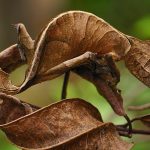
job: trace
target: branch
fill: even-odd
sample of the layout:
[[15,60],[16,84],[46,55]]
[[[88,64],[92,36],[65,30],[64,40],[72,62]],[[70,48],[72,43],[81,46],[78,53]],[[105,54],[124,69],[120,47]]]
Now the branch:
[[9,73],[13,71],[15,69],[21,65],[25,63],[26,62],[22,60],[20,56],[19,50],[17,44],[15,44],[11,46],[1,52],[0,53],[0,68],[6,72]]
[[133,111],[140,111],[148,109],[150,109],[150,103],[142,105],[138,106],[130,106],[129,105],[128,110]]
[[[137,134],[150,135],[150,131],[148,130],[142,130],[136,129],[132,129],[131,134]],[[129,131],[128,130],[127,128],[120,127],[116,126],[117,131],[118,131],[121,136],[127,136]],[[128,137],[129,137],[129,136],[128,135]]]

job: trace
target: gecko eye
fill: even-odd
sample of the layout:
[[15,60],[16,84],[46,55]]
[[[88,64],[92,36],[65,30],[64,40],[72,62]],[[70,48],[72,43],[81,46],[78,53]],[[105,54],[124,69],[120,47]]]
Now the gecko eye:
[[117,89],[117,91],[120,95],[121,94],[121,90],[119,89]]

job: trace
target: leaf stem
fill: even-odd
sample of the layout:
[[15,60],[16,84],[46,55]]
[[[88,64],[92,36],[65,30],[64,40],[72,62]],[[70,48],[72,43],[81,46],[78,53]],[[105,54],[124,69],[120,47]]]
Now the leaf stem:
[[[150,135],[150,131],[146,130],[132,129],[132,134],[137,134]],[[121,136],[127,136],[126,133],[128,133],[128,129],[126,128],[116,126],[117,131],[118,131]]]
[[67,88],[70,74],[70,71],[69,71],[65,73],[63,85],[62,89],[61,98],[61,99],[65,99],[67,95]]
[[130,118],[127,116],[127,114],[124,116],[127,121],[128,127],[129,125],[128,133],[131,137],[132,131],[132,126]]
[[[139,119],[142,117],[137,117],[132,119],[131,118],[130,123],[133,123],[135,121],[141,120]],[[119,125],[117,126],[127,128],[129,125],[128,121],[127,123]]]

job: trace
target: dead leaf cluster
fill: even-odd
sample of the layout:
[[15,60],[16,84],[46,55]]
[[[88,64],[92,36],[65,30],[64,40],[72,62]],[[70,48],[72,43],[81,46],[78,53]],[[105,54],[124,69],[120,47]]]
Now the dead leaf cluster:
[[[0,125],[0,129],[4,131],[11,142],[12,142],[22,149],[36,149],[73,150],[77,149],[82,150],[86,149],[91,150],[126,150],[131,148],[132,144],[122,141],[119,135],[126,135],[130,134],[132,128],[130,120],[125,112],[123,105],[123,100],[121,95],[121,91],[117,89],[117,85],[120,80],[120,74],[115,64],[115,61],[125,60],[126,65],[133,75],[134,75],[145,84],[149,86],[150,84],[149,79],[150,69],[149,60],[150,56],[149,51],[149,42],[143,42],[137,39],[124,34],[114,28],[102,19],[90,13],[79,11],[71,11],[59,15],[59,16],[51,20],[40,33],[35,41],[31,38],[23,24],[18,24],[16,25],[18,36],[18,43],[9,47],[0,53]],[[96,108],[87,102],[78,98],[74,99],[66,99],[60,102],[41,108],[24,102],[12,96],[24,91],[34,85],[45,81],[53,79],[61,75],[66,73],[66,77],[64,83],[64,87],[62,97],[66,98],[67,83],[69,78],[69,72],[71,71],[94,84],[98,91],[109,103],[113,109],[119,116],[124,116],[129,123],[118,127],[110,123],[104,123],[100,114]],[[9,75],[14,69],[26,63],[28,66],[23,83],[19,86],[13,85],[9,79]],[[149,115],[132,120],[139,120],[149,126]],[[127,126],[129,126],[129,132]]]
[[103,123],[101,116],[98,110],[93,106],[87,102],[83,100],[79,99],[67,99],[50,105],[43,108],[39,108],[35,106],[22,102],[18,99],[12,96],[9,96],[4,94],[0,94],[1,103],[0,106],[0,128],[5,132],[7,136],[11,141],[22,149],[39,149],[72,150],[77,149],[81,150],[86,149],[92,150],[101,149],[112,149],[116,150],[122,149],[126,150],[131,148],[133,144],[129,144],[121,140],[116,130],[116,127],[111,123]]

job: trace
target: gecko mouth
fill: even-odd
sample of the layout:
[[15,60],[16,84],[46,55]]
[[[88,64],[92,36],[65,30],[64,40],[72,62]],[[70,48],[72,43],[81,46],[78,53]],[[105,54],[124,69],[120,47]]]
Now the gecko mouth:
[[123,106],[123,100],[121,95],[121,91],[116,88],[116,86],[112,86],[110,85],[105,81],[99,78],[100,79],[95,79],[94,85],[95,84],[96,86],[98,91],[108,102],[112,107],[113,109],[118,115],[122,116],[126,115],[125,114]]

